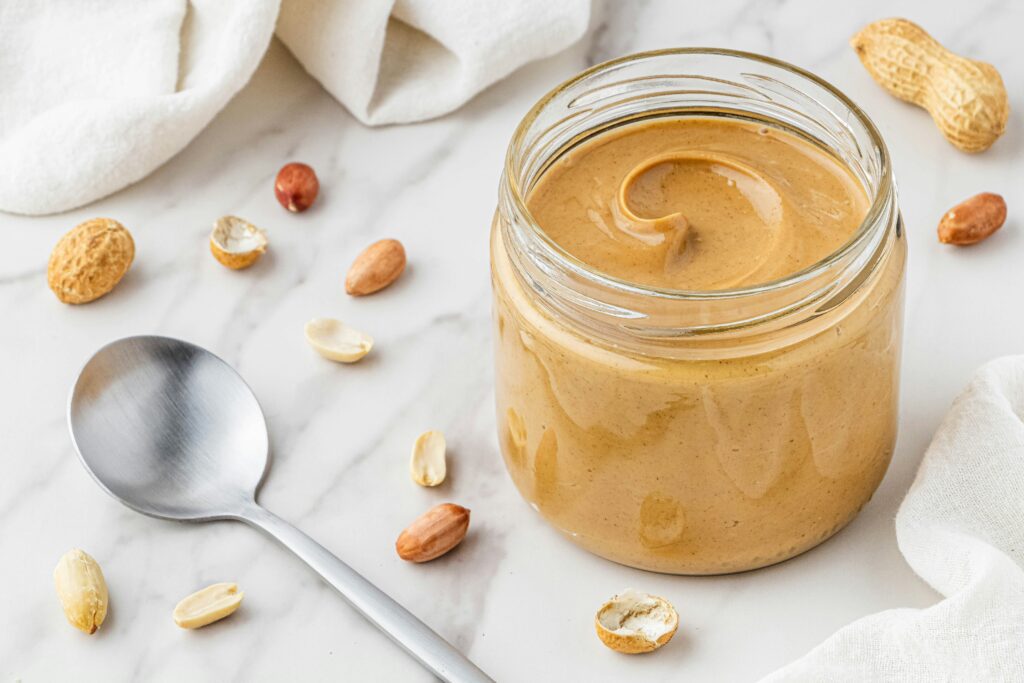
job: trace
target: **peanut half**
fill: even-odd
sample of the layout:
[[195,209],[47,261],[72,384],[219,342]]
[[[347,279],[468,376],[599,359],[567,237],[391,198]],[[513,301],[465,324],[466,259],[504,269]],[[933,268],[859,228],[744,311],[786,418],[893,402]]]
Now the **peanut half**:
[[374,341],[370,335],[350,327],[338,320],[329,318],[316,318],[307,323],[304,329],[306,340],[321,356],[337,362],[352,363],[362,359],[372,349]]
[[940,242],[960,246],[974,244],[987,238],[999,229],[1005,221],[1007,214],[1006,203],[1002,196],[992,193],[980,193],[955,206],[944,214],[938,225],[938,237]]
[[927,110],[942,133],[955,147],[967,152],[980,152],[990,147],[1005,129],[1009,113],[1007,92],[999,73],[992,65],[960,56],[946,49],[919,26],[905,19],[896,18],[874,22],[861,30],[850,41],[863,64],[873,78],[894,96],[922,107]]
[[104,621],[107,613],[109,599],[107,586],[102,572],[96,560],[80,549],[72,549],[60,558],[54,570],[54,581],[57,594],[69,623],[85,633],[94,634]]
[[346,292],[353,296],[362,296],[374,293],[392,284],[404,271],[406,264],[406,255],[403,245],[396,239],[385,239],[373,243],[357,256],[346,275],[345,284]]
[[470,509],[451,503],[444,503],[430,509],[419,517],[400,534],[395,545],[397,553],[402,559],[417,563],[427,562],[445,554],[461,543],[467,533],[470,519]]
[[410,464],[410,471],[413,481],[421,486],[432,487],[440,485],[446,479],[446,441],[442,432],[435,430],[430,430],[420,435],[416,440],[413,447]]
[[237,584],[224,582],[211,585],[188,596],[179,602],[173,612],[173,619],[178,626],[185,629],[197,629],[224,618],[235,612],[240,605],[244,595],[238,588]]

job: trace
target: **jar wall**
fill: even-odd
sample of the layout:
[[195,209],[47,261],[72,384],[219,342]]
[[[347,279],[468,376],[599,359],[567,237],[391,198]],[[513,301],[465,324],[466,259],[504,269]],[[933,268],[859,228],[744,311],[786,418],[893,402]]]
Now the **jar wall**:
[[690,359],[641,353],[599,340],[538,305],[538,294],[516,275],[501,235],[510,217],[498,214],[492,235],[497,411],[500,446],[510,475],[524,498],[565,535],[597,555],[643,569],[682,574],[713,574],[747,570],[785,560],[822,542],[849,522],[872,495],[887,469],[896,436],[905,241],[894,216],[872,273],[842,304],[829,310],[812,335],[779,336],[773,349],[743,356],[722,347],[713,355]]

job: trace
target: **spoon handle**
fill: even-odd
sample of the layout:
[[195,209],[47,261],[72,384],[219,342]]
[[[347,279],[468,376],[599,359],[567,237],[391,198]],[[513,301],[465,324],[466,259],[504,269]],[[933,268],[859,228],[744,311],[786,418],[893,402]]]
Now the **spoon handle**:
[[310,537],[289,523],[254,502],[239,514],[238,518],[266,532],[304,561],[326,581],[330,584],[360,613],[442,680],[454,683],[494,683],[488,676],[455,648],[411,613]]

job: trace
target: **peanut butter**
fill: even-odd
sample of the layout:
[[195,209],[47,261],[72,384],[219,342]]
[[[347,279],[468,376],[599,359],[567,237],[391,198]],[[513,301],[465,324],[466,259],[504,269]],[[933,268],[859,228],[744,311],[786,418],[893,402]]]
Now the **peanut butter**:
[[545,173],[528,197],[528,209],[544,231],[568,252],[591,267],[622,280],[655,287],[694,290],[724,289],[768,282],[807,267],[827,256],[847,241],[863,220],[868,208],[867,196],[848,169],[827,152],[780,129],[727,119],[694,118],[662,120],[616,130],[570,152]]

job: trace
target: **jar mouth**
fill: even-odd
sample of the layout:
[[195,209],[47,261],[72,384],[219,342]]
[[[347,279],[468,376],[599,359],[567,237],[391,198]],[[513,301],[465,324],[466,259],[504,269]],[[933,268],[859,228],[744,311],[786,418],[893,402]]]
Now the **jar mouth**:
[[[889,152],[875,124],[852,100],[825,80],[806,70],[784,61],[754,53],[726,49],[697,47],[665,49],[636,53],[598,64],[561,83],[542,97],[529,111],[517,127],[507,150],[504,168],[504,183],[515,212],[520,216],[548,261],[590,283],[626,296],[642,296],[668,301],[710,302],[756,296],[802,285],[818,278],[864,248],[878,230],[891,222],[894,203],[894,187]],[[855,174],[869,192],[871,204],[860,225],[843,245],[820,260],[796,272],[762,283],[732,288],[707,290],[678,289],[646,285],[625,280],[599,271],[570,253],[552,239],[533,217],[527,205],[517,166],[518,152],[527,145],[532,126],[551,103],[593,78],[645,60],[689,56],[714,56],[739,59],[779,69],[820,88],[840,103],[862,128],[873,151],[878,166],[874,186],[864,182],[863,174]],[[696,74],[666,74],[638,78],[602,86],[576,95],[571,102],[592,98],[595,92],[608,87],[646,79],[653,80],[674,76],[738,85],[715,77]],[[833,114],[834,122],[844,128],[852,141],[858,145],[847,124]],[[568,122],[586,113],[585,109],[562,118],[556,125]],[[812,97],[804,96],[811,102],[830,112],[826,106]],[[751,79],[763,78],[751,72]],[[844,159],[852,171],[858,171]]]

